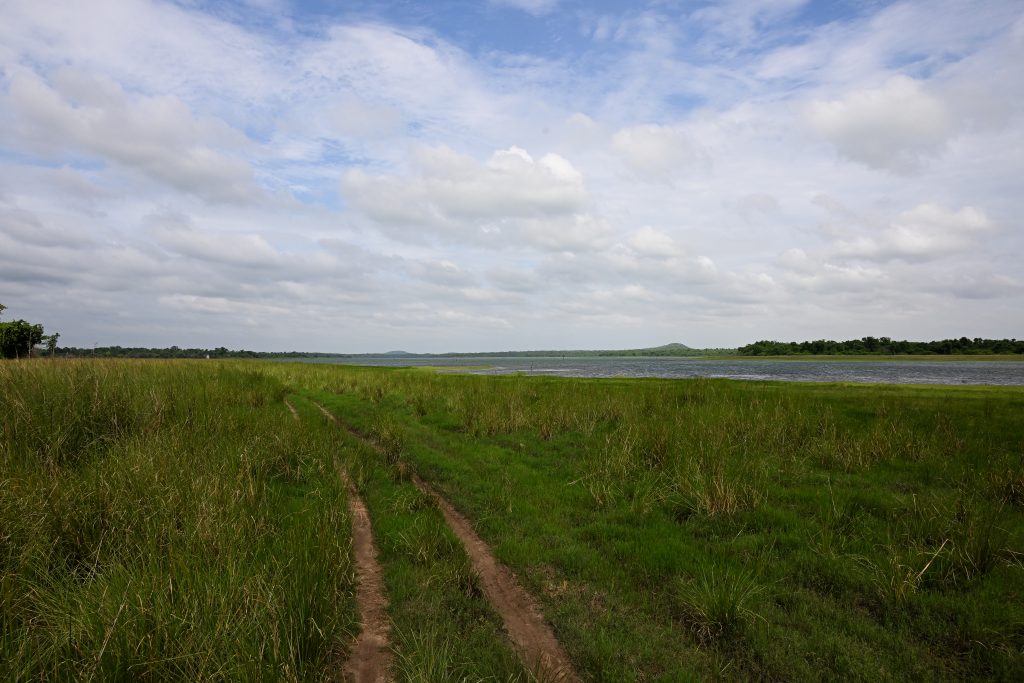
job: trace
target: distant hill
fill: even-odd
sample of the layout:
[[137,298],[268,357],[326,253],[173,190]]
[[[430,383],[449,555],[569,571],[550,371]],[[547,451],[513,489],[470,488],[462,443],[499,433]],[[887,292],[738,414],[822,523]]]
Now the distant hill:
[[581,350],[543,350],[433,354],[421,354],[426,356],[434,355],[440,357],[655,357],[662,356],[685,357],[693,357],[711,355],[727,355],[735,353],[735,349],[695,349],[681,343],[670,343],[661,346],[635,349]]
[[643,350],[650,351],[692,351],[695,350],[681,343],[669,343],[664,345]]
[[167,348],[122,347],[118,346],[87,348],[61,347],[56,349],[57,355],[87,357],[185,358],[269,358],[286,359],[335,357],[340,358],[393,357],[422,358],[492,357],[614,357],[694,357],[712,355],[730,355],[736,353],[736,349],[696,349],[681,343],[670,343],[661,346],[646,348],[618,350],[546,350],[483,352],[454,352],[435,354],[415,353],[399,350],[363,354],[311,352],[258,352],[243,350],[231,350],[221,347],[214,349],[189,348],[185,349],[174,346]]

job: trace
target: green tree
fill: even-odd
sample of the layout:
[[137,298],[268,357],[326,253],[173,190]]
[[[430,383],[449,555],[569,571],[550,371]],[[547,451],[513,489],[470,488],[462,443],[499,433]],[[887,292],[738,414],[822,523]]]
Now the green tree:
[[43,325],[29,323],[23,320],[16,320],[8,323],[0,323],[0,357],[11,358],[30,357],[34,346],[43,340]]
[[54,356],[60,334],[55,332],[46,338],[46,345],[48,353],[52,357]]

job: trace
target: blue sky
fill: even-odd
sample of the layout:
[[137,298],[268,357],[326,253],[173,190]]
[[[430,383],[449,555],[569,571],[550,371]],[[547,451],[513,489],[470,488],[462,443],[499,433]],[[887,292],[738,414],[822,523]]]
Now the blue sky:
[[172,345],[347,351],[637,347],[679,341],[695,346],[733,346],[759,339],[880,336],[921,339],[954,336],[1020,337],[1024,315],[1024,231],[1020,223],[1024,144],[1024,7],[1005,1],[808,2],[797,0],[638,3],[507,0],[484,2],[355,2],[98,0],[94,3],[3,1],[0,31],[0,299],[14,316],[41,321],[70,344]]

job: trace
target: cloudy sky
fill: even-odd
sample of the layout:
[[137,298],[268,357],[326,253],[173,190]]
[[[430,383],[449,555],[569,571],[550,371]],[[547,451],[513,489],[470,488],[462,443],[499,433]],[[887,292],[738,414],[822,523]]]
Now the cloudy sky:
[[11,316],[42,323],[69,345],[223,346],[261,350],[418,351],[640,347],[676,341],[699,347],[741,345],[758,339],[1006,337],[1024,337],[1024,5],[1019,0],[906,2],[770,0],[615,2],[607,0],[300,1],[0,0],[0,299]]

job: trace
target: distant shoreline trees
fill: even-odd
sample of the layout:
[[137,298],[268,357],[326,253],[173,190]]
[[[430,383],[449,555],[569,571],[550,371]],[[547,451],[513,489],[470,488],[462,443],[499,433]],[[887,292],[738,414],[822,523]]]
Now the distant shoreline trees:
[[846,341],[820,340],[797,342],[784,342],[763,340],[738,348],[738,354],[748,356],[813,355],[985,355],[1024,354],[1024,340],[1008,339],[959,338],[924,342],[893,340],[888,337],[869,337]]
[[262,352],[243,350],[230,350],[224,347],[218,347],[213,349],[193,348],[181,348],[177,346],[162,348],[108,346],[91,348],[65,347],[55,347],[55,354],[62,356],[117,358],[143,358],[156,359],[169,358],[187,359],[250,358],[309,358],[336,355],[310,352]]

